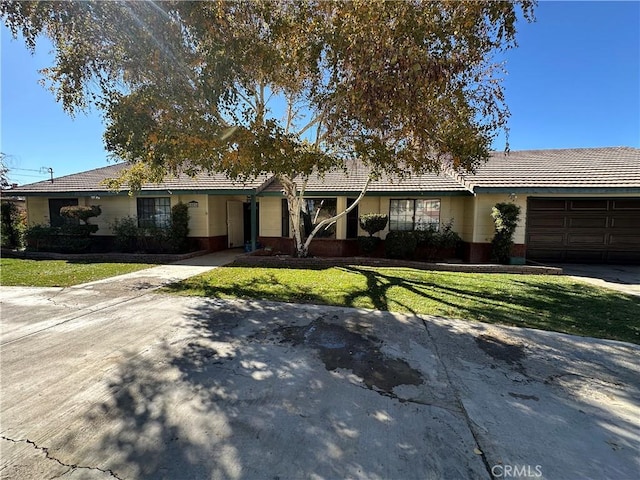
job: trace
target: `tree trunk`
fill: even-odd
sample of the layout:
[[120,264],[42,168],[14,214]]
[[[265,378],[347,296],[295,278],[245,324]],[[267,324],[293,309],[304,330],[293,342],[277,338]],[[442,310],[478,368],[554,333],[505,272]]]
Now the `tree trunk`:
[[295,249],[293,254],[297,257],[306,257],[308,253],[304,247],[304,241],[300,223],[300,217],[302,209],[304,206],[304,199],[302,195],[304,192],[304,186],[306,186],[306,180],[303,184],[303,188],[299,193],[297,184],[291,179],[284,175],[280,175],[279,179],[283,187],[283,193],[287,200],[290,229],[293,235]]
[[373,177],[369,176],[364,186],[356,200],[346,209],[332,217],[324,220],[317,224],[306,239],[304,237],[300,220],[301,211],[305,208],[304,199],[306,184],[306,179],[303,183],[303,187],[299,191],[296,183],[292,179],[280,174],[279,179],[283,187],[283,193],[286,197],[289,210],[290,228],[293,234],[295,248],[294,255],[301,258],[307,257],[311,241],[318,232],[323,228],[327,228],[356,207],[364,196]]

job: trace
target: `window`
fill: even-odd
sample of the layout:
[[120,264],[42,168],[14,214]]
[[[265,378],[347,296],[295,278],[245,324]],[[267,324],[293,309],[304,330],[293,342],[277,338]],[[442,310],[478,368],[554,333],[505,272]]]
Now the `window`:
[[430,228],[439,229],[440,219],[440,200],[428,199],[419,199],[415,200],[409,199],[404,199],[400,200],[390,200],[389,229],[393,231],[404,230],[424,230]]
[[154,227],[166,228],[170,226],[171,218],[171,205],[170,198],[166,197],[162,197],[158,198],[137,198],[137,206],[138,226],[143,228]]
[[[302,219],[305,236],[308,236],[316,225],[325,219],[330,218],[336,215],[337,207],[337,198],[311,198],[305,200],[306,212],[302,211]],[[322,229],[316,234],[315,238],[335,238],[336,227],[334,223],[326,229]]]

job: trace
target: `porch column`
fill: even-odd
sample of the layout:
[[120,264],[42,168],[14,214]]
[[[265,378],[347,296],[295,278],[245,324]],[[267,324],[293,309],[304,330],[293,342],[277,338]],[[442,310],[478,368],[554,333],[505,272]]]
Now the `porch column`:
[[251,207],[250,205],[251,211],[251,251],[255,251],[257,247],[257,226],[256,197],[255,193],[251,195]]

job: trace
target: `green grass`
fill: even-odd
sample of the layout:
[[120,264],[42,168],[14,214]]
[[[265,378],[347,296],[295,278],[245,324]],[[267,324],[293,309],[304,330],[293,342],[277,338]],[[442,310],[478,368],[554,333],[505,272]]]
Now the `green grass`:
[[150,264],[70,262],[63,260],[34,260],[4,258],[0,260],[0,284],[7,286],[66,287],[140,270],[151,267]]
[[435,272],[404,268],[377,268],[350,266],[315,270],[296,269],[224,267],[170,286],[166,290],[181,294],[225,298],[244,298],[333,305],[425,314],[534,328],[587,336],[640,343],[640,298],[610,290],[595,287],[561,276]]

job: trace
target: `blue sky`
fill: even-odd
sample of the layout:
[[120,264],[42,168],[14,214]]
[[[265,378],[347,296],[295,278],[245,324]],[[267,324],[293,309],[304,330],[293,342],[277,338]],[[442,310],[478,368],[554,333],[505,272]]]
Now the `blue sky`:
[[[509,52],[506,57],[508,74],[505,79],[506,99],[512,114],[510,121],[510,146],[512,150],[609,146],[630,146],[640,148],[640,2],[553,2],[541,1],[536,10],[536,23],[520,22],[518,34],[518,48]],[[0,150],[9,155],[10,180],[22,184],[48,179],[49,173],[39,171],[43,168],[53,168],[56,177],[107,165],[108,153],[104,150],[102,140],[103,125],[98,111],[71,119],[55,101],[54,96],[38,83],[38,70],[52,63],[48,48],[42,45],[33,57],[21,41],[13,41],[3,25],[1,51],[1,105]],[[499,150],[505,148],[504,138],[500,138],[493,147]]]

